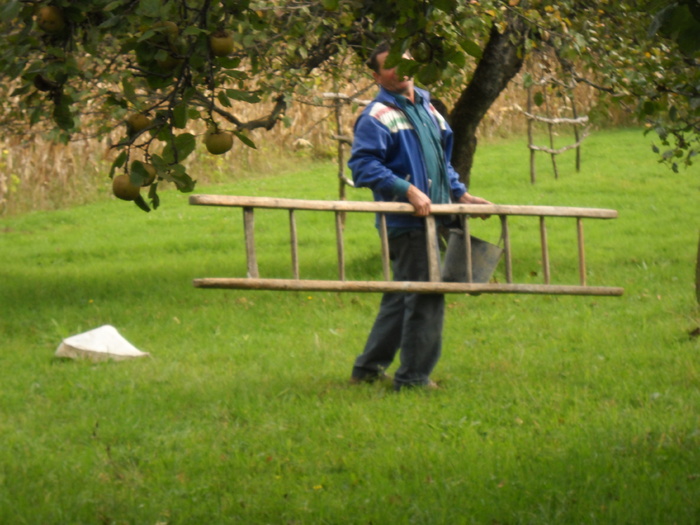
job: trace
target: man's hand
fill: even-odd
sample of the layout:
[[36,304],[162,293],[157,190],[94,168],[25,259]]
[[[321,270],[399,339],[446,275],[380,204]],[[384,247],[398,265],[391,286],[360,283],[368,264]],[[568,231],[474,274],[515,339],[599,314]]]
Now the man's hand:
[[[470,195],[468,192],[463,194],[460,198],[458,202],[466,204],[492,204],[492,203],[482,198]],[[482,219],[489,219],[490,215],[485,214],[483,215],[475,215]]]
[[431,205],[431,201],[429,197],[415,186],[411,185],[406,193],[406,197],[413,206],[415,210],[415,215],[419,217],[424,217],[430,215]]

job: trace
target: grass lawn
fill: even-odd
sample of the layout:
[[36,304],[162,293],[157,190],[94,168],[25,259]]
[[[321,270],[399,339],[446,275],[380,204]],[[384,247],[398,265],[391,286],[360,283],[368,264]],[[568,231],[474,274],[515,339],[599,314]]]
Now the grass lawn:
[[[554,180],[548,156],[538,157],[538,183],[531,186],[525,139],[481,144],[473,171],[471,192],[497,203],[615,208],[620,218],[610,221],[585,221],[589,284],[625,287],[622,298],[516,295],[448,296],[443,355],[434,375],[442,390],[394,392],[380,385],[348,386],[353,359],[361,350],[379,304],[378,294],[197,290],[190,283],[197,277],[246,276],[241,210],[188,206],[187,195],[164,191],[161,209],[146,215],[131,204],[106,198],[103,203],[0,220],[0,523],[7,524],[341,524],[473,524],[559,523],[692,524],[700,522],[700,338],[690,335],[700,324],[693,283],[697,246],[700,179],[696,167],[676,175],[657,163],[648,142],[637,129],[596,132],[584,142],[582,171],[576,174],[572,152],[559,158],[560,179]],[[195,192],[323,199],[336,198],[335,165],[290,160],[290,172],[199,189]],[[115,363],[56,360],[53,355],[62,338],[110,323],[151,358]],[[332,278],[336,273],[332,215],[299,213],[298,223],[302,276]],[[379,279],[381,272],[378,241],[371,215],[351,215],[347,226],[348,279]],[[285,212],[256,213],[261,275],[289,277],[288,226]],[[541,282],[538,222],[532,217],[512,224],[515,281]],[[575,221],[548,222],[553,280],[577,284]],[[475,225],[475,234],[496,241],[497,219]],[[350,199],[370,199],[367,190],[350,190]]]

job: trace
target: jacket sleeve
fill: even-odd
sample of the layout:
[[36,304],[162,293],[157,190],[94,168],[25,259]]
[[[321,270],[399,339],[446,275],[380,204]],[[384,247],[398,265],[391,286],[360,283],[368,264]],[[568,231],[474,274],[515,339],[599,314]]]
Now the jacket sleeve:
[[451,163],[451,158],[453,146],[453,132],[447,123],[445,123],[446,128],[443,132],[443,140],[446,166],[447,174],[450,186],[451,195],[455,201],[458,201],[461,196],[468,191],[466,185],[459,180],[459,175],[453,167]]
[[368,187],[377,193],[381,193],[387,201],[405,192],[409,184],[387,167],[387,158],[392,146],[390,131],[379,121],[365,112],[357,119],[354,130],[354,137],[351,156],[348,162],[356,187]]

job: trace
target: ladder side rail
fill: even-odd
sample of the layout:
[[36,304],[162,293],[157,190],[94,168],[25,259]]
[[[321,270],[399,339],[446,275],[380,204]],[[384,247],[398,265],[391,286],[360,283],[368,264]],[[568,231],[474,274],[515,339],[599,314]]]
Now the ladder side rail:
[[[189,199],[190,204],[206,206],[223,206],[280,209],[290,209],[316,211],[336,211],[411,214],[415,213],[413,206],[407,203],[393,202],[353,201],[327,201],[296,199],[221,195],[192,195]],[[468,214],[473,215],[506,215],[571,217],[611,219],[618,217],[617,210],[608,209],[542,206],[479,204],[436,204],[431,206],[432,215]]]
[[576,295],[619,296],[624,293],[624,289],[619,287],[585,286],[573,285],[517,284],[493,283],[464,283],[417,281],[343,281],[321,280],[267,279],[235,278],[200,278],[193,281],[194,286],[198,288],[213,288],[294,291],[383,292],[403,292],[432,294],[437,293],[489,293],[522,294],[557,294]]

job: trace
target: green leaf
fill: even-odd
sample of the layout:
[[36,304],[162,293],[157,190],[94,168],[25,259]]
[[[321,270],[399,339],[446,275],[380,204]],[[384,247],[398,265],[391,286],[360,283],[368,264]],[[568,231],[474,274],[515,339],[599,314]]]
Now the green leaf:
[[180,164],[175,164],[177,165],[172,166],[171,177],[172,182],[176,184],[178,190],[184,193],[193,191],[196,183],[189,175],[186,170],[184,166]]
[[436,8],[445,12],[450,13],[457,7],[457,0],[432,0],[431,4]]
[[148,196],[151,201],[151,205],[155,211],[160,205],[160,200],[159,195],[157,191],[158,182],[154,182],[149,189]]
[[120,7],[125,3],[124,0],[117,0],[112,2],[111,2],[105,6],[102,10],[102,11],[107,12],[109,12],[114,10]]
[[174,164],[182,162],[185,159],[194,151],[196,144],[194,135],[188,133],[184,133],[177,136],[164,147],[162,154],[163,159],[169,164]]
[[123,94],[126,99],[133,104],[138,107],[139,101],[134,88],[128,78],[124,78],[122,81],[122,86]]
[[229,99],[226,94],[222,91],[217,92],[217,99],[222,106],[227,107],[231,107],[232,105]]
[[129,177],[132,184],[140,187],[150,176],[142,162],[136,159],[131,165],[129,172]]
[[417,75],[418,80],[425,85],[429,85],[434,83],[440,80],[442,76],[442,71],[437,64],[433,62],[426,65],[420,69]]
[[192,25],[186,27],[182,34],[186,36],[189,35],[193,36],[197,36],[201,34],[205,34],[208,32],[205,30]]
[[117,157],[112,164],[109,175],[112,179],[117,168],[123,167],[128,157],[127,151],[122,151]]
[[242,141],[245,145],[254,149],[257,149],[255,143],[248,137],[243,132],[235,130],[234,133],[237,138]]
[[463,50],[468,54],[473,57],[477,59],[481,59],[483,55],[483,52],[481,48],[477,43],[469,39],[461,40],[459,43]]
[[4,5],[0,11],[0,19],[4,21],[11,20],[15,19],[19,14],[21,10],[22,6],[22,2],[16,0],[8,2],[6,5]]
[[460,52],[456,49],[451,51],[445,57],[443,61],[449,63],[453,67],[458,68],[462,68],[466,66],[466,58],[464,54]]
[[75,125],[73,117],[69,105],[62,103],[54,106],[53,114],[53,118],[57,125],[62,129],[66,131],[72,131]]
[[672,106],[669,110],[669,118],[672,122],[676,122],[678,119],[678,109],[676,106]]
[[142,210],[146,212],[150,212],[151,210],[150,208],[144,199],[143,196],[139,195],[134,201],[135,204]]
[[196,144],[195,136],[189,133],[183,133],[185,134],[178,135],[175,139],[175,143],[179,153],[180,162],[185,159],[195,150]]
[[339,7],[339,0],[322,0],[322,4],[324,8],[325,9],[331,11],[336,11]]
[[186,103],[181,103],[176,105],[173,109],[173,126],[177,128],[182,129],[186,127],[188,119],[188,107]]
[[160,155],[156,154],[152,154],[150,157],[150,161],[154,166],[159,173],[167,171],[169,168],[169,166],[165,159],[163,159]]
[[41,106],[37,106],[32,112],[30,116],[30,126],[32,126],[37,123],[41,121],[45,116],[44,108]]
[[153,17],[158,17],[160,10],[162,0],[140,0],[137,4],[138,6],[137,13],[148,16]]
[[260,102],[260,98],[258,94],[240,90],[232,89],[226,89],[226,95],[231,99],[244,101],[250,103],[256,103]]
[[238,70],[225,70],[221,71],[221,75],[222,74],[237,80],[244,80],[248,78],[248,74],[246,72]]
[[[220,57],[217,62],[224,68],[234,70],[239,67],[241,62],[240,58]],[[236,72],[244,75],[247,76],[243,71],[236,71]]]
[[27,93],[31,90],[32,86],[31,84],[27,83],[12,91],[12,92],[9,97],[13,97],[23,95]]
[[544,102],[544,96],[542,92],[536,92],[534,96],[534,102],[537,106],[541,106]]

